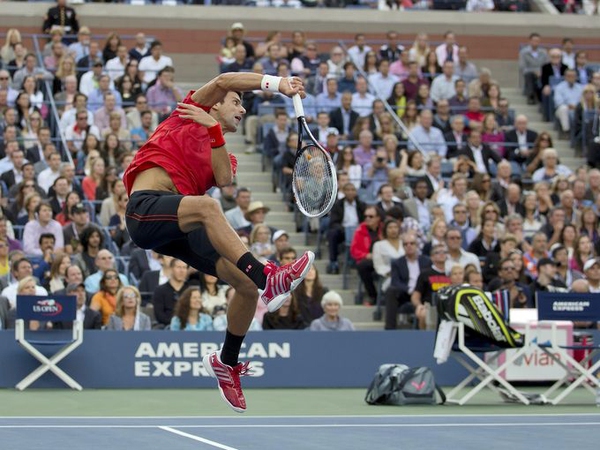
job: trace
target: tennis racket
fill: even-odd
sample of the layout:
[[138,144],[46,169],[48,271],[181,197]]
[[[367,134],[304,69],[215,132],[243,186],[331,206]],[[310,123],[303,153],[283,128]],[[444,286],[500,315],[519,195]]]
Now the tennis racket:
[[300,95],[296,94],[293,98],[293,103],[298,123],[298,143],[296,157],[293,172],[292,186],[296,204],[302,214],[311,218],[322,217],[330,211],[337,197],[337,181],[336,170],[330,155],[318,142],[311,133],[305,119],[304,111]]

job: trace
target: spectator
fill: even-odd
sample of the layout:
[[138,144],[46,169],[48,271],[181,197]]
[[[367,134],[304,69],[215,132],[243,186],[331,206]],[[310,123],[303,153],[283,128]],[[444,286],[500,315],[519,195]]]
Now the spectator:
[[421,85],[427,84],[428,82],[422,78],[420,71],[420,66],[414,61],[410,61],[408,64],[408,72],[406,78],[402,82],[405,91],[405,95],[407,100],[416,100],[418,91]]
[[571,286],[574,281],[584,278],[584,274],[577,270],[571,268],[569,264],[569,257],[567,248],[560,244],[553,245],[551,250],[552,258],[557,264],[557,270],[556,277],[567,286]]
[[266,264],[268,255],[269,257],[274,252],[274,247],[271,241],[271,232],[268,226],[261,224],[257,224],[252,230],[249,237],[250,249],[254,256],[259,260]]
[[531,291],[536,293],[541,292],[568,292],[566,285],[563,282],[556,279],[556,273],[557,271],[556,262],[546,256],[537,262],[537,276],[529,287]]
[[77,63],[85,57],[101,58],[101,54],[99,51],[95,52],[91,52],[91,43],[90,39],[91,33],[90,29],[86,26],[82,26],[79,30],[77,34],[77,41],[70,44],[68,48],[68,53],[73,55]]
[[[50,249],[49,260],[44,266],[43,283],[45,288],[51,293],[56,293],[57,291],[61,291],[65,289],[67,285],[65,278],[66,271],[71,262],[68,254],[60,252],[53,255]],[[50,238],[54,238],[51,235]]]
[[564,38],[562,42],[562,63],[566,65],[571,69],[574,69],[576,61],[576,55],[572,48],[574,44],[572,38]]
[[490,164],[490,160],[497,164],[503,159],[500,156],[486,144],[482,144],[482,133],[478,130],[472,130],[468,139],[467,145],[465,149],[458,153],[458,155],[464,155],[476,164],[477,172],[492,174]]
[[423,110],[420,115],[420,124],[413,129],[410,135],[413,138],[409,141],[408,150],[415,150],[416,148],[414,142],[416,142],[424,149],[422,150],[428,153],[434,153],[443,158],[446,158],[447,148],[442,132],[437,128],[433,127],[433,113],[429,110]]
[[532,180],[535,182],[543,181],[550,181],[559,176],[569,176],[572,172],[566,165],[558,164],[558,154],[554,148],[547,148],[543,151],[542,158],[542,162],[543,166],[535,171],[532,176]]
[[427,182],[425,178],[419,178],[414,185],[414,197],[404,200],[403,204],[404,210],[407,215],[417,220],[424,231],[424,232],[428,232],[433,219],[432,212],[434,202],[427,198],[428,188]]
[[116,305],[114,313],[110,317],[105,329],[120,331],[147,331],[151,329],[151,322],[150,317],[140,311],[141,299],[141,295],[137,288],[130,286],[119,288],[116,298]]
[[69,217],[71,222],[63,227],[63,237],[65,244],[65,252],[69,254],[79,253],[82,251],[81,242],[84,231],[90,224],[88,211],[83,204],[77,202],[70,210]]
[[183,98],[180,90],[174,83],[174,69],[169,66],[159,70],[156,83],[148,89],[147,94],[148,103],[151,109],[157,113],[161,117],[167,116]]
[[54,72],[56,71],[59,65],[59,61],[62,59],[65,54],[65,49],[63,43],[59,41],[53,44],[52,43],[51,51],[49,55],[44,57],[43,60],[44,67],[48,70]]
[[37,66],[37,59],[34,53],[28,53],[25,58],[25,62],[24,66],[15,72],[13,76],[13,88],[17,89],[21,89],[24,83],[25,77],[32,76],[36,82],[48,81],[52,81],[54,77],[52,74],[43,68]]
[[135,35],[135,46],[128,51],[129,58],[133,60],[140,61],[143,57],[148,56],[149,52],[149,46],[146,40],[145,33],[140,32]]
[[113,59],[106,60],[105,67],[106,71],[113,82],[118,78],[123,76],[125,73],[125,69],[129,61],[127,47],[121,44],[117,48],[116,55]]
[[334,77],[339,80],[343,74],[343,67],[347,59],[344,56],[344,52],[342,48],[338,46],[334,46],[330,52],[330,57],[327,61],[328,67],[328,71],[329,75]]
[[[115,105],[120,109],[122,105],[122,98],[119,92],[111,86],[111,81],[108,75],[103,74],[99,76],[98,83],[98,87],[90,92],[88,96],[88,106],[95,114],[95,122],[98,127],[98,124],[108,126],[107,122],[100,123],[97,116],[100,109],[104,106],[106,110],[106,113],[110,113]],[[114,104],[111,99],[106,99],[112,94],[114,97]],[[107,102],[110,102],[109,107],[107,107]]]
[[[71,283],[66,286],[65,295],[71,295],[76,297],[76,320],[82,322],[84,330],[93,329],[98,330],[102,328],[102,317],[100,313],[86,306],[86,302],[87,298],[85,289],[83,283]],[[52,322],[52,329],[72,329],[72,322]]]
[[267,259],[273,262],[278,265],[283,265],[280,262],[282,253],[290,248],[289,236],[285,230],[276,230],[272,237],[272,242],[274,246],[274,252]]
[[589,293],[600,293],[600,260],[597,258],[591,258],[586,261],[583,268],[585,276],[588,282],[589,288]]
[[368,191],[368,195],[375,197],[381,187],[388,182],[390,168],[386,150],[382,148],[377,149],[373,158],[370,163],[366,164],[364,167],[365,173],[363,181]]
[[97,292],[101,286],[101,281],[106,273],[111,270],[115,272],[119,275],[121,285],[128,286],[129,284],[126,276],[118,273],[115,269],[115,260],[113,254],[109,251],[105,249],[100,249],[95,259],[95,264],[98,270],[94,273],[85,278],[86,291],[91,292]]
[[[325,85],[325,90],[316,96],[317,107],[319,111],[324,111],[328,113],[336,109],[341,107],[341,100],[342,96],[338,91],[338,83],[336,78],[327,78]],[[360,115],[362,111],[357,111]],[[354,102],[354,95],[353,100]]]
[[173,316],[176,303],[178,299],[188,287],[187,280],[187,275],[188,265],[184,262],[174,258],[170,263],[171,271],[168,282],[157,287],[154,292],[152,298],[152,303],[154,307],[154,311],[157,322],[164,327],[170,324]]
[[371,163],[373,158],[375,154],[375,150],[372,145],[373,141],[373,134],[367,130],[362,130],[359,135],[359,144],[354,148],[353,153],[355,163],[363,167],[367,164]]
[[168,66],[173,67],[173,63],[171,58],[163,55],[162,52],[162,43],[156,39],[150,44],[149,55],[142,58],[139,63],[139,71],[144,73],[144,83],[150,83],[156,78],[159,71]]
[[99,280],[98,286],[91,290],[86,286],[86,291],[91,292],[96,292],[91,299],[90,309],[101,312],[103,326],[106,326],[109,322],[111,315],[115,313],[117,304],[117,300],[116,295],[123,285],[118,273],[115,269],[110,268],[106,270]]
[[277,75],[278,67],[283,60],[285,56],[283,54],[285,49],[278,43],[273,43],[268,46],[267,54],[257,61],[263,66],[263,73],[274,76]]
[[488,253],[493,252],[499,252],[500,249],[498,241],[496,237],[495,228],[495,220],[487,219],[483,221],[480,234],[477,237],[469,246],[468,251],[480,258],[485,258]]
[[364,66],[366,54],[372,50],[371,47],[366,44],[366,39],[363,33],[357,33],[354,38],[354,45],[349,48],[347,52],[349,58],[356,66],[360,67]]
[[314,41],[307,41],[305,44],[305,48],[304,52],[294,55],[292,52],[290,63],[291,61],[291,68],[292,74],[307,79],[310,77],[314,77],[320,64],[322,62],[318,54],[317,45]]
[[[509,109],[509,102],[505,97],[500,97],[498,101],[498,107],[495,113],[496,120],[501,131],[504,133],[510,132],[514,129],[515,121],[515,115],[514,110]],[[506,135],[505,140],[506,142]]]
[[291,295],[276,312],[269,312],[264,315],[262,326],[264,330],[269,330],[276,329],[280,330],[287,329],[304,329],[307,325],[304,321],[300,313],[293,294]]
[[465,125],[464,115],[454,115],[451,119],[451,127],[452,131],[445,133],[444,136],[447,146],[446,158],[450,159],[456,157],[460,154],[463,154],[466,149],[468,136],[464,133]]
[[546,50],[539,47],[541,39],[539,33],[531,33],[529,37],[529,44],[522,49],[519,54],[519,69],[524,78],[525,84],[525,94],[528,100],[528,104],[535,104],[539,97],[537,86],[540,80],[542,66],[547,62],[548,58]]
[[535,302],[529,287],[518,280],[518,273],[514,264],[510,258],[504,258],[499,263],[499,269],[497,277],[490,281],[488,288],[492,292],[500,289],[508,291],[510,308],[535,308]]
[[460,230],[462,238],[462,247],[464,250],[468,249],[477,236],[476,228],[478,226],[472,222],[468,214],[468,209],[466,204],[462,203],[456,203],[452,209],[453,217],[449,224],[451,226]]
[[435,107],[434,103],[430,96],[429,86],[425,84],[421,84],[417,92],[416,104],[419,110],[421,111],[425,109],[433,110]]
[[25,226],[23,234],[24,250],[28,255],[42,255],[42,251],[39,244],[40,237],[45,233],[49,233],[55,236],[55,240],[54,251],[62,250],[64,246],[62,228],[58,222],[52,219],[52,208],[49,203],[44,201],[40,203],[36,209],[37,220],[29,221]]
[[0,91],[6,91],[7,94],[6,103],[7,106],[14,106],[15,101],[17,96],[19,92],[18,90],[12,88],[10,74],[7,70],[1,69],[0,72]]
[[435,48],[435,52],[437,60],[441,65],[447,61],[454,62],[459,61],[459,48],[456,42],[455,35],[453,31],[447,31],[444,35],[444,43]]
[[49,34],[54,29],[61,29],[65,35],[70,35],[77,34],[79,30],[79,22],[76,13],[74,9],[66,5],[66,0],[57,0],[56,6],[49,8],[45,16],[42,29],[44,34]]
[[[345,61],[343,68],[344,73],[338,80],[338,92],[342,93],[349,92],[353,95],[356,91],[356,68],[355,64],[351,61]],[[369,77],[376,75],[378,71],[371,72],[365,71]],[[369,52],[367,55],[368,60],[371,61],[373,52]]]
[[[10,77],[14,77],[15,73],[19,70],[25,67],[25,61],[27,54],[28,56],[27,50],[22,43],[18,43],[13,46],[14,53],[15,55],[14,59],[8,62],[8,67],[10,67],[9,72]],[[20,89],[20,85],[15,87]]]
[[[142,113],[148,111],[148,107],[147,96],[141,95],[136,98],[135,103],[135,109],[133,109],[126,114],[127,122],[127,128],[131,130],[133,135],[133,131],[137,129],[142,128]],[[152,110],[151,112],[152,119],[151,124],[151,130],[153,131],[158,125],[158,114]]]
[[[490,283],[494,278],[498,276],[502,260],[509,258],[513,250],[515,250],[519,244],[516,236],[510,233],[507,233],[499,239],[499,251],[490,252],[485,256],[485,260],[482,266],[483,279],[486,283]],[[517,276],[516,271],[513,275]]]
[[528,118],[524,115],[518,115],[515,119],[515,129],[508,132],[505,136],[505,140],[507,144],[507,159],[510,161],[514,161],[520,165],[524,164],[530,158],[532,153],[531,149],[534,145],[538,136],[537,132],[528,129]]
[[571,128],[571,123],[575,120],[574,111],[578,104],[580,103],[583,91],[583,86],[576,82],[576,72],[570,69],[565,72],[564,80],[554,87],[554,104],[556,108],[555,113],[559,121],[563,133],[568,133]]
[[[354,157],[354,151],[351,146],[346,146],[340,153],[336,165],[338,172],[345,173],[349,180],[358,190],[362,183],[362,169],[361,165],[357,164]],[[339,187],[343,187],[341,184]]]
[[548,259],[548,239],[546,235],[543,231],[536,232],[532,239],[531,250],[523,255],[523,261],[525,268],[525,274],[534,280],[538,277],[539,260]]
[[89,41],[88,46],[85,50],[86,55],[79,59],[76,58],[76,63],[78,74],[78,79],[83,79],[83,75],[87,72],[92,70],[93,67],[96,62],[102,64],[102,69],[96,71],[98,76],[101,73],[103,68],[103,60],[102,51],[100,50],[99,43],[95,41]]
[[[552,93],[553,87],[562,79],[565,72],[569,67],[561,62],[562,54],[561,50],[557,48],[554,48],[549,51],[549,61],[541,67],[541,75],[542,97],[549,97]],[[551,77],[555,77],[551,86]]]
[[357,228],[353,237],[350,249],[350,255],[355,260],[360,278],[364,285],[369,298],[370,304],[375,304],[377,295],[373,279],[375,271],[373,263],[372,247],[374,243],[380,240],[382,228],[382,214],[375,206],[366,206],[364,216],[365,220]]
[[[114,129],[113,125],[110,123],[113,115],[118,115],[119,120],[117,129],[121,127],[126,130],[127,123],[124,111],[121,107],[117,105],[117,98],[111,92],[107,92],[104,96],[103,101],[103,106],[97,109],[94,114],[94,123],[99,130],[101,130],[103,139],[106,135],[108,130]],[[124,136],[130,136],[127,132]]]
[[81,108],[77,110],[75,118],[76,118],[75,124],[68,126],[65,132],[65,138],[67,142],[67,145],[71,154],[76,155],[82,149],[82,145],[88,135],[90,134],[94,135],[97,139],[100,139],[100,132],[96,126],[88,124],[89,118],[88,113],[86,109]]
[[[111,83],[109,76],[103,73],[103,65],[101,60],[97,59],[92,62],[90,70],[84,73],[81,77],[79,85],[79,91],[83,94],[89,97],[99,86],[100,77],[104,75],[108,77],[110,87]],[[97,109],[101,105],[97,105],[93,110]]]
[[76,116],[78,111],[82,110],[87,112],[87,125],[91,126],[94,125],[94,115],[92,111],[87,108],[87,95],[80,93],[76,93],[73,98],[72,105],[68,109],[66,108],[60,119],[60,123],[59,127],[62,132],[66,132],[67,129],[72,126],[76,123]]
[[339,315],[339,312],[343,304],[343,301],[340,295],[334,291],[328,291],[323,297],[321,301],[321,306],[325,313],[319,318],[312,321],[309,328],[312,331],[354,331],[354,326],[350,320]]
[[241,44],[246,48],[246,52],[248,57],[254,57],[255,55],[254,48],[251,43],[248,42],[243,39],[245,34],[245,28],[241,22],[237,22],[232,24],[230,32],[231,38],[232,36],[236,45]]
[[34,295],[43,296],[48,295],[47,291],[36,283],[32,276],[33,270],[32,265],[28,259],[24,257],[22,257],[13,261],[11,265],[11,274],[15,281],[12,282],[2,290],[1,295],[9,300],[12,309],[16,309],[16,299],[20,281],[31,278],[34,281],[35,287],[34,293],[29,295]]
[[493,113],[487,113],[483,122],[481,139],[483,143],[489,145],[490,149],[502,158],[505,156],[505,148],[503,145],[505,138],[504,133],[500,130]]
[[455,83],[458,78],[454,73],[454,63],[451,61],[446,61],[443,65],[443,73],[434,79],[431,84],[431,99],[436,103],[443,99],[448,100],[456,94],[455,87]]
[[470,252],[465,251],[462,247],[462,241],[463,239],[461,229],[454,227],[452,227],[447,230],[445,237],[445,241],[448,252],[448,256],[445,263],[446,265],[446,273],[449,273],[453,265],[457,264],[465,267],[470,264],[474,265],[480,273],[481,271],[481,267],[478,256]]
[[[414,290],[411,295],[411,302],[415,309],[415,315],[418,321],[419,329],[425,329],[427,324],[426,320],[431,303],[433,294],[443,287],[450,285],[451,279],[446,275],[447,259],[446,261],[447,254],[446,247],[442,244],[436,244],[431,249],[431,259],[432,265],[428,268],[420,270]],[[422,263],[419,262],[420,269]]]
[[170,329],[174,331],[213,331],[213,321],[207,310],[204,307],[200,289],[196,287],[188,287],[181,295],[177,303],[175,311],[170,324]]
[[393,89],[396,84],[400,83],[400,79],[389,72],[390,64],[389,60],[384,59],[378,62],[378,72],[374,74],[369,75],[369,83],[371,86],[372,93],[377,95],[378,97],[386,99],[392,95]]
[[467,110],[468,104],[468,99],[466,95],[466,84],[464,80],[460,79],[456,79],[454,83],[454,87],[455,95],[451,97],[448,101],[452,111],[455,114],[461,114]]
[[237,190],[235,199],[236,201],[236,207],[226,212],[225,215],[228,221],[234,229],[242,229],[251,225],[249,221],[244,217],[248,211],[248,208],[251,202],[251,192],[246,188],[242,187]]
[[374,268],[377,273],[382,279],[381,287],[382,291],[386,291],[390,284],[391,274],[391,261],[402,257],[405,253],[402,242],[400,238],[400,225],[396,220],[390,219],[385,220],[382,233],[383,239],[373,244],[373,262]]
[[4,280],[8,278],[10,273],[9,248],[9,242],[7,237],[0,237],[0,279]]
[[[458,53],[458,61],[455,62],[454,67],[454,74],[458,79],[462,79],[467,84],[478,77],[478,72],[477,68],[473,63],[469,61],[468,56],[468,49],[464,46],[460,46]],[[487,0],[473,0],[476,1],[489,1]]]
[[450,109],[448,100],[443,99],[438,102],[435,115],[433,119],[433,126],[441,130],[444,135],[447,133],[452,131],[451,124]]
[[466,124],[470,131],[476,129],[481,130],[482,125],[485,115],[481,110],[481,102],[479,97],[473,96],[469,98],[466,112],[464,115],[466,120]]
[[23,151],[19,149],[16,149],[9,155],[11,168],[0,175],[0,181],[4,182],[4,183],[8,189],[11,189],[14,185],[23,181],[23,171],[22,171],[24,160],[24,155]]
[[[105,161],[101,158],[97,158],[92,162],[91,167],[91,172],[89,176],[84,177],[82,183],[82,187],[84,191],[85,195],[88,200],[96,200],[96,195],[98,187],[102,185],[105,173]],[[100,198],[97,200],[101,200]]]
[[100,230],[95,226],[89,226],[84,229],[80,235],[80,243],[82,247],[81,253],[77,254],[74,259],[73,263],[79,267],[85,278],[97,272],[98,268],[96,264],[96,259],[104,244],[104,236]]
[[587,260],[596,257],[593,244],[588,236],[582,235],[577,238],[574,248],[573,255],[569,261],[569,268],[575,270],[583,272],[584,267]]
[[[263,202],[257,201],[251,201],[244,216],[246,220],[251,223],[246,227],[241,229],[237,229],[238,231],[242,231],[249,235],[253,229],[255,227],[260,224],[264,224],[266,215],[270,210],[270,208],[264,205]],[[275,232],[272,228],[270,232]]]

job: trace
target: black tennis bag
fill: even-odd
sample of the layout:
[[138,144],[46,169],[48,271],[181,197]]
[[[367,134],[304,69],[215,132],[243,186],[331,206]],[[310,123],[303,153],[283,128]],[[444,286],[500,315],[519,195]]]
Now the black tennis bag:
[[436,404],[436,390],[439,394],[441,399],[441,403],[445,403],[446,397],[440,387],[436,385],[432,371],[426,367],[409,368],[408,366],[400,364],[385,364],[380,366],[366,393],[365,400],[368,404],[375,405],[399,405],[422,404]]
[[466,337],[482,340],[502,348],[518,348],[524,346],[524,335],[511,328],[505,320],[502,314],[482,290],[469,286],[459,286],[455,285],[440,289],[436,294],[438,312],[440,318],[465,324]]

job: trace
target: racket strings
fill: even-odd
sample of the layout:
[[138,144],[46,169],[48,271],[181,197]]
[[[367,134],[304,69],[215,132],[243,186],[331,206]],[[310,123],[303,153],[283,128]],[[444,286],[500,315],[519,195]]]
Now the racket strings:
[[332,197],[337,195],[337,187],[335,169],[332,165],[331,161],[321,149],[315,146],[309,146],[304,148],[301,154],[297,159],[295,164],[293,182],[294,193],[298,204],[304,211],[303,212],[311,216],[318,216],[324,212],[329,206],[332,201]]

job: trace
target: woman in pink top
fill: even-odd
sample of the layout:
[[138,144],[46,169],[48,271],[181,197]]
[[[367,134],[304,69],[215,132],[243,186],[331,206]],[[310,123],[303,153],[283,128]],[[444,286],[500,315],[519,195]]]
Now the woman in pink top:
[[503,145],[505,138],[504,133],[499,129],[494,113],[488,113],[485,117],[483,122],[482,137],[482,142],[487,144],[494,150],[502,157],[504,158],[505,154],[505,149]]

